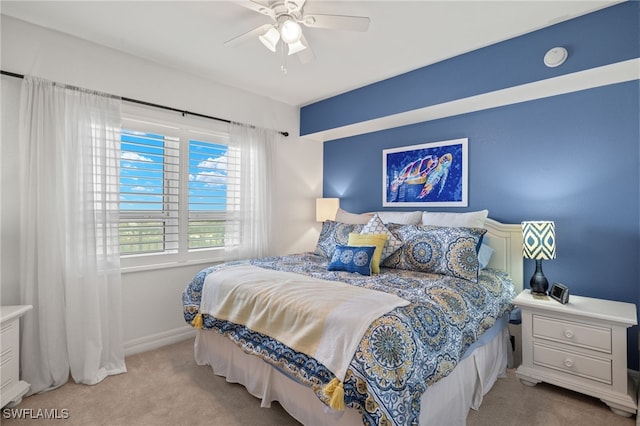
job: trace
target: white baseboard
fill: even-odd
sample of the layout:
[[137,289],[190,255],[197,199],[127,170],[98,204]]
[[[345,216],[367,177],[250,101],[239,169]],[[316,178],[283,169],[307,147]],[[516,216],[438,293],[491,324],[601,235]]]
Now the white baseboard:
[[187,325],[185,326],[159,333],[158,333],[124,342],[124,354],[127,356],[146,351],[157,349],[161,347],[195,337],[195,329]]

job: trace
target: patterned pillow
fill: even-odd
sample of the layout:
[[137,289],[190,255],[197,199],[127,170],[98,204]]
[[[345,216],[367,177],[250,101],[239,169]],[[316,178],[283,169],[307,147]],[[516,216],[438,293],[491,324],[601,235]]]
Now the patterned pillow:
[[387,228],[377,213],[376,213],[363,228],[361,232],[363,234],[387,234],[387,241],[381,255],[381,261],[383,261],[402,246],[402,241],[395,237]]
[[477,282],[479,266],[477,251],[482,238],[487,231],[483,228],[463,228],[410,225],[396,225],[389,227],[390,231],[403,241],[403,247],[394,253],[381,264],[386,267],[446,275]]
[[387,234],[377,234],[349,233],[348,246],[375,246],[376,248],[374,253],[371,267],[374,274],[380,274],[380,266],[381,256],[387,240]]
[[328,267],[328,271],[340,271],[355,272],[364,275],[371,275],[372,271],[372,263],[376,246],[358,246],[336,245],[334,252]]
[[347,224],[339,222],[327,220],[324,223],[316,246],[315,253],[330,259],[332,258],[336,245],[340,244],[347,245],[349,236],[350,233],[354,232],[359,233],[362,229],[364,225],[362,224]]

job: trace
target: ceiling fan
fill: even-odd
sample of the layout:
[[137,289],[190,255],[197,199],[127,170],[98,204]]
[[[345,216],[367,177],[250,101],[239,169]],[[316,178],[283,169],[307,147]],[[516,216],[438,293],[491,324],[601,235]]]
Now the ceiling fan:
[[368,17],[306,13],[302,10],[306,0],[274,0],[270,1],[246,0],[235,3],[271,18],[272,23],[263,25],[231,39],[225,42],[225,45],[234,46],[252,38],[258,38],[266,48],[274,52],[280,49],[286,55],[297,55],[302,64],[311,62],[315,57],[304,35],[301,25],[311,28],[318,28],[357,31],[363,32],[368,30],[370,20]]

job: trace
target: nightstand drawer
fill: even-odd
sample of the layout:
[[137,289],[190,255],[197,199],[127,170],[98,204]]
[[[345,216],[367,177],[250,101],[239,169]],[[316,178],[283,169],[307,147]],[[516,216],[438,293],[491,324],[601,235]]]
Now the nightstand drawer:
[[612,363],[610,359],[602,359],[562,350],[548,346],[534,343],[533,348],[533,362],[534,364],[558,370],[578,376],[610,385],[612,382]]
[[17,320],[13,320],[2,324],[0,331],[0,391],[5,392],[18,381],[19,361],[16,351],[19,343],[19,325]]
[[554,318],[537,315],[533,315],[533,336],[539,338],[546,339],[601,352],[611,354],[612,350],[612,333],[610,328],[602,327],[581,323],[567,321]]
[[20,317],[33,308],[31,305],[12,305],[10,306],[0,306],[0,408],[3,408],[9,404],[12,406],[19,404],[23,396],[28,392],[30,385],[19,378],[20,366],[20,329],[19,325]]
[[13,320],[14,321],[9,321],[1,325],[0,330],[0,365],[6,364],[13,356],[11,353],[13,349],[19,342],[19,325],[17,321]]

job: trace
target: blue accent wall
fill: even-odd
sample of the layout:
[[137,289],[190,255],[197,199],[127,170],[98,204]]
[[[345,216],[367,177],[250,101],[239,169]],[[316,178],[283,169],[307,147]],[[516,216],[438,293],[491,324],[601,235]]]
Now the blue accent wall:
[[[552,220],[556,222],[557,259],[543,262],[544,271],[549,280],[566,284],[574,294],[640,304],[640,82],[636,80],[526,102],[325,142],[324,149],[324,197],[340,197],[342,208],[355,212],[382,210],[382,149],[460,138],[469,138],[469,206],[465,208],[429,209],[464,212],[488,208],[492,218],[514,224],[524,220]],[[306,107],[301,110],[301,126],[305,132],[324,130],[463,97],[620,61],[640,57],[640,5],[636,2],[627,2],[381,82]],[[553,46],[566,46],[571,54],[566,63],[557,69],[546,68],[542,63],[543,54]],[[629,368],[638,370],[638,326],[629,329]],[[525,260],[525,288],[534,269],[534,261]]]

